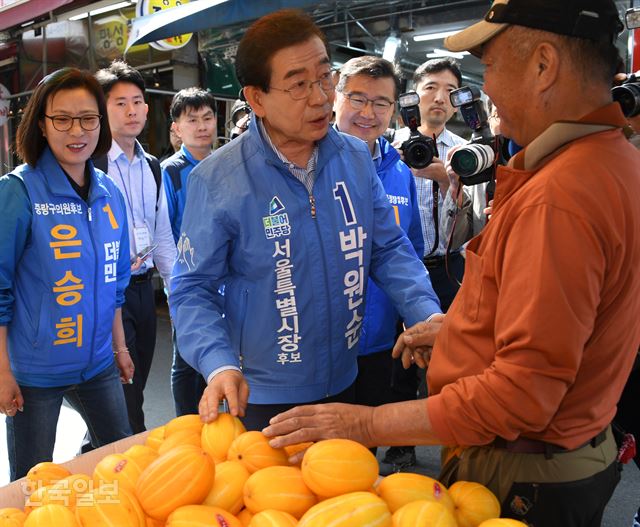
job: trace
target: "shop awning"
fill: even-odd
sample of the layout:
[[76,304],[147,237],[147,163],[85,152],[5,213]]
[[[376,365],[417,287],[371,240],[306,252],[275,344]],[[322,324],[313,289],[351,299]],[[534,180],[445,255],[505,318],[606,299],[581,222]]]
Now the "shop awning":
[[199,0],[134,19],[133,18],[126,50],[136,45],[160,40],[174,36],[214,28],[228,26],[253,20],[271,12],[285,8],[303,8],[318,3],[313,0]]
[[37,18],[64,5],[71,3],[74,0],[36,0],[8,2],[0,0],[0,31],[7,29]]

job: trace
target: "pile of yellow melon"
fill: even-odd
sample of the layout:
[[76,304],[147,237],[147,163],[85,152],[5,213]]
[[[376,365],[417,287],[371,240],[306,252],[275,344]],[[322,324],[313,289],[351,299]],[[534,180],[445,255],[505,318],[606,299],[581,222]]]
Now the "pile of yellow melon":
[[[97,465],[92,475],[69,473],[64,467],[48,462],[37,464],[27,475],[29,497],[23,509],[0,509],[0,527],[79,527],[205,527],[327,527],[515,527],[526,525],[515,520],[499,519],[500,506],[494,495],[482,485],[460,481],[447,489],[436,480],[418,474],[400,473],[378,480],[378,463],[368,449],[353,441],[336,439],[284,449],[273,449],[261,432],[246,432],[240,421],[228,414],[222,414],[215,422],[203,425],[197,415],[182,416],[150,432],[144,445],[135,445],[125,452],[106,456]],[[307,448],[300,466],[292,466],[287,460],[295,450]]]

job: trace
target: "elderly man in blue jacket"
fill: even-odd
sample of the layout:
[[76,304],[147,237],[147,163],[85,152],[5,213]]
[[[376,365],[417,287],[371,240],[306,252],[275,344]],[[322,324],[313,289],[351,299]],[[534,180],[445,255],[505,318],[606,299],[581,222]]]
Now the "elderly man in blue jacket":
[[231,414],[242,416],[247,429],[262,429],[275,414],[304,402],[354,401],[358,345],[364,314],[364,302],[369,276],[386,292],[408,327],[441,312],[424,267],[396,220],[365,143],[330,128],[334,87],[327,45],[322,33],[309,17],[297,11],[284,10],[263,17],[251,26],[241,41],[236,58],[236,72],[254,115],[249,130],[199,164],[190,175],[170,301],[179,347],[185,359],[209,380],[198,409],[204,421],[216,419],[220,402],[226,398]]

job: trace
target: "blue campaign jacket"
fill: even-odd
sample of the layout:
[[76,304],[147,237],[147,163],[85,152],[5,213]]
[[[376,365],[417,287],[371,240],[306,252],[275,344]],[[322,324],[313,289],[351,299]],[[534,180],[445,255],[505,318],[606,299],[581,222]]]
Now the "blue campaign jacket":
[[170,157],[161,163],[164,188],[167,198],[168,212],[175,243],[178,242],[186,198],[187,177],[199,161],[194,158],[183,144],[181,148]]
[[385,291],[410,325],[441,311],[423,265],[402,230],[396,225],[394,214],[377,175],[366,145],[361,140],[330,130],[320,142],[312,196],[265,142],[254,119],[249,130],[202,161],[189,175],[186,203],[171,288],[170,307],[182,356],[206,377],[225,365],[241,367],[250,387],[250,403],[265,404],[309,402],[339,393],[354,382],[357,372],[357,347],[364,309],[367,279],[370,275]]
[[[415,183],[413,176],[409,168],[401,159],[395,148],[391,144],[380,136],[378,140],[382,157],[375,160],[376,170],[393,209],[396,221],[407,235],[413,246],[417,255],[422,255],[424,251],[424,240],[422,235]],[[395,342],[397,324],[400,318],[390,299],[373,281],[369,280],[366,300],[365,313],[359,347],[359,355],[366,355],[391,349]]]
[[104,370],[113,360],[111,345],[114,312],[124,301],[124,290],[128,284],[130,274],[128,230],[124,199],[114,183],[103,172],[90,168],[91,181],[88,205],[76,194],[50,150],[46,148],[36,166],[21,165],[2,179],[0,193],[4,196],[0,201],[11,200],[9,218],[5,216],[0,229],[0,324],[8,326],[8,348],[12,371],[19,384],[40,387],[59,386],[84,382]]

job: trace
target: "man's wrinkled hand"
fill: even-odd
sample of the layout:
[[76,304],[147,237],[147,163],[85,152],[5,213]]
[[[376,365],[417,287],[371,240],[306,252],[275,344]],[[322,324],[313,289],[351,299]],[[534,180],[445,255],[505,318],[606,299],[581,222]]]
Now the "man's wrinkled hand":
[[[371,442],[371,431],[374,408],[365,406],[337,403],[327,403],[314,405],[299,406],[273,417],[270,421],[270,425],[262,430],[263,434],[271,439],[269,443],[272,447],[277,448],[307,442],[313,442],[325,439],[340,438],[350,439],[361,443],[367,446],[374,446]],[[302,459],[304,452],[299,452],[290,458],[290,462],[296,463]]]
[[445,317],[445,314],[438,314],[433,316],[429,322],[426,321],[420,322],[405,330],[398,338],[392,352],[393,358],[400,358],[405,369],[409,368],[413,363],[422,368],[426,368],[429,363],[432,349]]
[[242,373],[236,370],[226,370],[215,375],[204,391],[199,404],[199,413],[201,418],[205,423],[213,421],[217,419],[219,406],[221,401],[226,400],[229,408],[229,413],[234,416],[244,416],[249,394],[249,387]]

